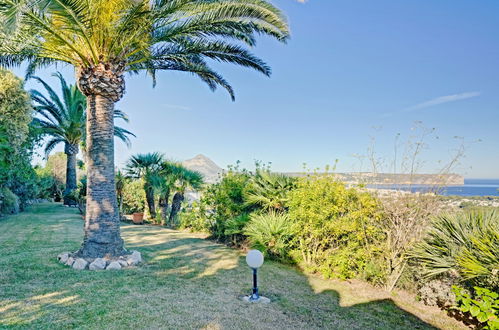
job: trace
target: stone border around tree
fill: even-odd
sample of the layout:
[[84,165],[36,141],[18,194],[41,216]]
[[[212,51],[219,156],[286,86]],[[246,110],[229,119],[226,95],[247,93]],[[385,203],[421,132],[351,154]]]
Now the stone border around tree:
[[118,270],[135,266],[139,265],[143,261],[140,252],[136,251],[132,251],[132,253],[125,256],[121,256],[117,258],[106,258],[108,257],[100,258],[80,258],[74,257],[72,253],[68,252],[62,253],[57,256],[58,261],[63,264],[71,267],[77,270]]

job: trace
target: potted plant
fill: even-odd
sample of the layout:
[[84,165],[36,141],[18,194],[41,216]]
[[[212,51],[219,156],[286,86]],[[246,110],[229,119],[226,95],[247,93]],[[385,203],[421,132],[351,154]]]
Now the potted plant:
[[144,216],[144,211],[134,210],[133,215],[133,223],[136,224],[143,224]]

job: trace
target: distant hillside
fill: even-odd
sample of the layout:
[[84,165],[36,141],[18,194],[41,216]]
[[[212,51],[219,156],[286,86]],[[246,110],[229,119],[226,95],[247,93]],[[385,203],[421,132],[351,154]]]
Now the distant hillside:
[[204,177],[205,182],[209,183],[213,183],[217,182],[219,174],[223,171],[219,166],[206,156],[200,154],[192,158],[181,163],[189,169],[197,171],[201,173]]
[[[392,185],[400,184],[401,185],[408,184],[419,185],[464,185],[464,177],[457,174],[444,174],[440,175],[432,174],[416,174],[412,175],[406,174],[373,173],[363,172],[354,172],[352,173],[333,173],[339,180],[351,184],[355,184]],[[206,156],[200,154],[192,158],[181,163],[186,167],[199,172],[204,176],[205,182],[210,183],[216,183],[223,169]],[[295,172],[283,173],[283,174],[296,177],[306,176],[306,173]]]
[[[408,184],[417,185],[464,185],[464,177],[457,174],[401,174],[379,173],[358,172],[356,173],[334,173],[335,176],[341,181],[352,184],[362,184],[385,185],[410,185]],[[299,177],[306,175],[303,173],[283,173],[287,175]]]

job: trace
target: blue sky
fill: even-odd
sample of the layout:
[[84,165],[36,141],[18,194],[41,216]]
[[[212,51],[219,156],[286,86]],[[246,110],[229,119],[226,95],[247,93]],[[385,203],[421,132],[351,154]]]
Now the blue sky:
[[[395,138],[399,132],[399,154],[403,153],[403,142],[418,133],[411,129],[416,121],[421,121],[426,128],[435,128],[435,134],[427,139],[427,147],[419,158],[424,162],[420,172],[434,172],[450,159],[461,142],[466,146],[465,156],[455,170],[467,177],[499,178],[499,0],[424,0],[416,1],[382,0],[373,1],[335,0],[274,0],[276,4],[288,14],[293,38],[285,45],[262,37],[254,51],[272,66],[273,74],[270,79],[251,71],[228,65],[216,65],[236,90],[236,102],[232,102],[224,91],[212,92],[196,78],[185,74],[168,72],[160,74],[157,86],[153,89],[150,79],[142,75],[127,77],[127,93],[117,106],[129,114],[131,122],[127,127],[138,135],[130,149],[116,142],[116,159],[119,166],[132,154],[138,152],[161,151],[173,159],[184,160],[202,152],[223,167],[240,159],[249,168],[255,159],[272,162],[276,171],[299,171],[305,162],[312,168],[331,164],[338,158],[338,171],[368,170],[367,161],[360,162],[354,155],[364,155],[374,139],[376,157],[384,159],[387,171],[393,158]],[[72,80],[72,68],[63,68],[63,72]],[[50,71],[41,71],[39,75],[50,80]]]

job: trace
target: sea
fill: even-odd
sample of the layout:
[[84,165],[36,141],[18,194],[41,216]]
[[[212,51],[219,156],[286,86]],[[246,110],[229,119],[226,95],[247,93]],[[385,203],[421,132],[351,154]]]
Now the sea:
[[464,185],[440,187],[436,190],[434,186],[420,185],[379,185],[373,186],[373,188],[382,189],[397,189],[415,192],[421,192],[436,191],[438,194],[446,196],[469,196],[467,197],[476,196],[499,196],[499,179],[464,179]]

